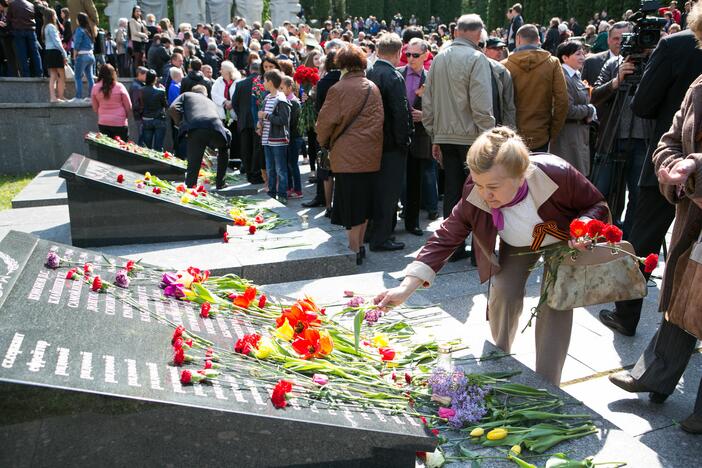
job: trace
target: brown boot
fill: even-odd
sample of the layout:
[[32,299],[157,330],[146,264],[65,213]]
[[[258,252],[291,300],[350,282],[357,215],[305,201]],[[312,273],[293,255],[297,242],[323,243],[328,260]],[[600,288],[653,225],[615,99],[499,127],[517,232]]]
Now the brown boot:
[[686,432],[693,434],[702,434],[702,416],[693,414],[680,423],[680,427]]

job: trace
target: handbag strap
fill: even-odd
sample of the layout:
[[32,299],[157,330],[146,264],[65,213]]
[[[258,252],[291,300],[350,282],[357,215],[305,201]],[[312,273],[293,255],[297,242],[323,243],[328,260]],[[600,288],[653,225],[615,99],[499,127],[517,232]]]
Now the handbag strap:
[[[334,141],[336,141],[352,126],[363,111],[367,102],[372,89],[372,85],[369,86],[363,103],[359,111],[350,122],[350,123],[346,125],[342,131],[338,134]],[[329,146],[330,151],[334,143],[330,141]]]

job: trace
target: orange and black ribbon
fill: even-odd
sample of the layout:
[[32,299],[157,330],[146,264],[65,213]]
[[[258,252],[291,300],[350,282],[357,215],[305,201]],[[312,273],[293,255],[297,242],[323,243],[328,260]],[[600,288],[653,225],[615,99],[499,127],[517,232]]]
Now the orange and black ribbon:
[[542,223],[535,226],[532,234],[533,240],[531,247],[532,252],[540,249],[546,235],[550,235],[562,241],[568,240],[570,236],[559,229],[555,221],[550,221]]

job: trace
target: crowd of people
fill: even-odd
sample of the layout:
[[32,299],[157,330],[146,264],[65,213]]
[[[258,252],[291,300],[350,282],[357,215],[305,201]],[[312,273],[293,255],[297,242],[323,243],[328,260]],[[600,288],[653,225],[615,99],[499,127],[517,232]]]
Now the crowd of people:
[[[373,17],[324,22],[321,30],[290,22],[276,26],[235,17],[229,25],[181,24],[175,27],[134,7],[131,18],[120,18],[116,32],[99,33],[96,13],[89,8],[53,10],[43,1],[2,0],[2,27],[13,31],[15,56],[11,58],[3,40],[3,70],[30,76],[49,71],[52,102],[64,100],[64,65],[71,62],[76,72],[76,98],[83,99],[82,74],[87,77],[88,92],[102,133],[163,150],[169,128],[174,152],[188,161],[186,184],[194,186],[206,147],[217,150],[217,189],[226,189],[224,176],[228,165],[236,166],[251,184],[265,184],[266,193],[284,203],[302,196],[299,156],[309,162],[317,194],[304,207],[324,207],[331,222],[346,228],[349,246],[362,264],[367,251],[397,251],[406,248],[393,234],[400,219],[409,235],[424,236],[419,220],[423,209],[429,221],[439,219],[438,200],[443,199],[443,223],[412,263],[401,286],[376,298],[382,306],[402,303],[418,286],[429,285],[446,262],[472,258],[482,281],[490,281],[489,316],[494,342],[509,353],[522,308],[524,285],[538,254],[530,253],[534,227],[551,220],[565,234],[573,218],[614,220],[638,254],[660,251],[678,206],[675,234],[668,255],[661,310],[669,313],[633,373],[610,377],[615,384],[632,392],[649,391],[654,401],[663,401],[680,377],[702,328],[693,286],[696,249],[702,221],[697,177],[702,173],[695,117],[702,53],[696,45],[702,36],[702,5],[690,0],[680,12],[675,1],[662,10],[661,42],[638,54],[625,54],[621,45],[634,29],[630,10],[617,21],[602,10],[583,29],[576,20],[553,19],[548,27],[528,23],[518,2],[507,11],[507,26],[489,33],[479,15],[467,14],[446,25],[434,17],[423,27],[413,15],[406,21],[399,12],[388,24]],[[573,312],[547,309],[541,310],[536,325],[536,370],[557,385],[569,346]],[[643,301],[634,299],[600,312],[600,321],[621,334],[635,334]],[[702,389],[694,413],[681,427],[702,434]],[[138,134],[128,135],[128,115],[134,115]],[[543,246],[561,243],[559,237],[545,236]],[[117,78],[135,76],[128,89]],[[41,35],[41,48],[31,45]],[[499,258],[494,254],[500,237]]]

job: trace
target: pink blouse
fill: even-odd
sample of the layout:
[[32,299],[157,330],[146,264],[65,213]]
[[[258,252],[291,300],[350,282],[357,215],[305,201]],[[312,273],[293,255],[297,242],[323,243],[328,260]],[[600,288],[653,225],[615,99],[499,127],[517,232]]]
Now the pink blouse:
[[98,124],[107,126],[124,127],[128,125],[128,115],[132,108],[131,101],[127,89],[123,84],[118,82],[114,84],[109,98],[106,99],[102,91],[102,83],[98,82],[93,87],[91,94],[92,107],[98,115]]

